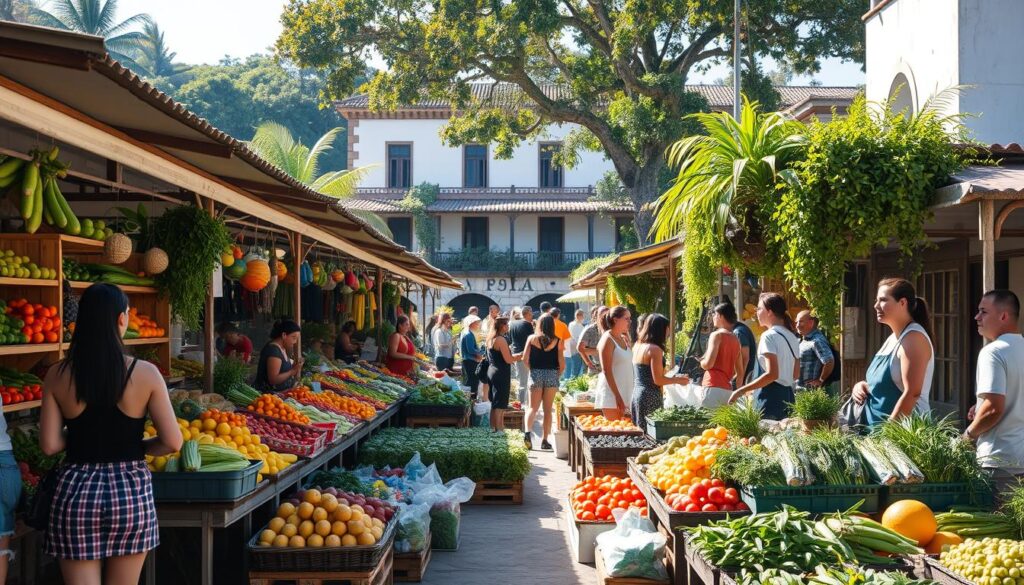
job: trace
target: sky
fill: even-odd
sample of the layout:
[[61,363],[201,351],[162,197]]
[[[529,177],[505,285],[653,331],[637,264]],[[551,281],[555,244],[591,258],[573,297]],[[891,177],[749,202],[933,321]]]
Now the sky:
[[[241,58],[252,54],[269,52],[281,30],[279,17],[285,3],[280,0],[118,0],[119,19],[123,19],[135,14],[144,12],[152,16],[165,34],[165,40],[180,62],[191,64],[216,63],[226,56]],[[864,83],[864,75],[859,64],[825,60],[820,72],[812,77],[826,85],[860,85]],[[694,83],[712,83],[726,76],[730,66],[722,65],[702,74],[691,74],[689,82]],[[802,76],[792,79],[791,84],[807,84],[812,76]],[[772,69],[772,64],[766,64],[765,69]]]

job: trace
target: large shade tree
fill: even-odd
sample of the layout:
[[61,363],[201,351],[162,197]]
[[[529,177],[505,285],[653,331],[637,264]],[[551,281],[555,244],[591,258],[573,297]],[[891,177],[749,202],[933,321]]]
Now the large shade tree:
[[60,29],[100,36],[104,38],[108,53],[116,60],[133,69],[138,69],[135,59],[143,45],[145,36],[140,29],[151,22],[151,18],[145,14],[137,14],[118,22],[117,7],[117,0],[53,0],[33,9],[30,18],[33,23]]
[[[582,148],[601,149],[608,155],[635,208],[638,233],[646,240],[652,218],[649,204],[659,195],[667,145],[696,129],[684,116],[707,107],[702,97],[682,91],[690,74],[729,57],[734,0],[507,0],[488,2],[473,0],[290,0],[282,17],[284,29],[276,48],[302,66],[324,70],[328,81],[325,99],[349,95],[372,55],[378,55],[389,65],[366,85],[372,109],[388,109],[430,98],[448,99],[455,114],[442,133],[447,143],[492,142],[497,156],[510,156],[518,142],[542,133],[546,123],[571,123],[579,126],[565,140],[560,159],[569,166]],[[816,70],[825,55],[857,60],[863,58],[863,0],[818,0],[814,2],[761,0],[746,3],[742,20],[750,54],[771,57],[801,73]],[[483,81],[508,83],[515,91],[503,91],[501,102],[472,99],[471,83]]]

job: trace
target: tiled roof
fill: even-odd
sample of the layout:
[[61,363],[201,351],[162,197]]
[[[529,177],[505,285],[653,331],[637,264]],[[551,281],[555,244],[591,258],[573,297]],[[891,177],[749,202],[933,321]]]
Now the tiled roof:
[[[840,100],[852,100],[860,89],[856,87],[816,86],[775,86],[780,94],[782,107],[787,108],[810,99]],[[522,100],[518,87],[509,83],[474,83],[471,87],[471,92],[475,100],[490,100],[496,105],[507,107],[519,105]],[[708,100],[712,108],[724,108],[731,107],[733,103],[733,86],[700,84],[686,86],[687,91],[700,93]],[[366,94],[350,96],[335,103],[338,109],[369,109],[369,100]],[[539,86],[550,99],[568,100],[572,98],[569,88],[563,85],[547,83]],[[401,109],[445,109],[449,107],[449,101],[441,99],[427,99],[412,105],[401,106]]]
[[[631,205],[622,205],[579,198],[554,198],[547,196],[540,198],[535,195],[519,195],[514,197],[492,197],[485,199],[474,199],[462,198],[440,199],[427,207],[427,212],[444,214],[467,213],[594,213],[599,212],[630,213],[634,210]],[[398,204],[399,199],[378,197],[374,198],[362,196],[344,201],[344,206],[350,209],[384,214],[403,213],[404,211]]]

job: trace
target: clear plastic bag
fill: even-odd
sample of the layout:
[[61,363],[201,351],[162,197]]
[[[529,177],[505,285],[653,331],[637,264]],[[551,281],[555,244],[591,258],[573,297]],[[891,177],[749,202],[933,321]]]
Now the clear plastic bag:
[[657,531],[649,519],[642,516],[636,508],[630,508],[624,512],[616,514],[617,525],[613,530],[598,535],[596,541],[606,569],[610,577],[635,577],[659,580],[667,579],[667,571],[665,565],[665,556],[666,538]]
[[398,523],[395,541],[395,551],[399,553],[417,552],[421,551],[429,544],[426,539],[431,523],[431,506],[427,504],[399,504],[398,509]]
[[406,476],[410,482],[414,482],[426,472],[426,467],[422,462],[420,455],[417,451],[404,468]]
[[443,485],[439,480],[435,483],[429,472],[422,481],[415,486],[415,504],[430,505],[432,548],[440,550],[454,550],[458,548],[461,516],[461,503],[468,501],[475,491],[475,483],[466,477],[454,479]]

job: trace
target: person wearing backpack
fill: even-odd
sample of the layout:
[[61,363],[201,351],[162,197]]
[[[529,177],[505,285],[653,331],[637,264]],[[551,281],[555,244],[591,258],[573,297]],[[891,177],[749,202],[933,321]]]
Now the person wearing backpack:
[[837,362],[836,357],[827,339],[818,327],[820,320],[809,311],[805,310],[798,314],[795,325],[798,332],[801,336],[799,348],[800,360],[800,376],[798,382],[800,388],[815,388],[822,387],[831,395],[835,394],[832,374]]

